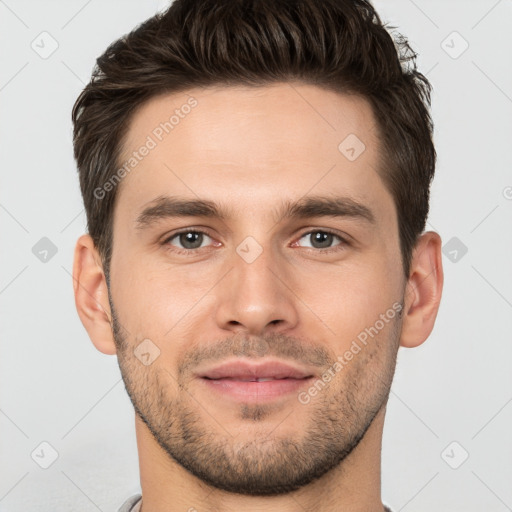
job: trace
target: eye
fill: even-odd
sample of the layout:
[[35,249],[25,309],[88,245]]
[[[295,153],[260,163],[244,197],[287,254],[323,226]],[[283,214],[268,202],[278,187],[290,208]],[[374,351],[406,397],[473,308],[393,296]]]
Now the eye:
[[[173,234],[166,238],[162,243],[162,245],[173,247],[172,251],[185,254],[193,254],[198,250],[206,247],[210,245],[221,246],[222,244],[213,240],[206,232],[200,230],[188,229]],[[350,245],[348,241],[339,235],[326,230],[317,229],[304,233],[298,241],[291,245],[305,247],[318,250],[325,253],[333,251],[342,250],[345,246]],[[307,241],[304,243],[299,243],[303,240]]]
[[212,239],[205,233],[201,231],[192,230],[188,230],[174,234],[165,240],[163,244],[168,244],[183,250],[190,251],[201,248],[206,238],[206,241],[211,243]]
[[[314,230],[303,234],[300,239],[301,240],[305,239],[310,241],[309,245],[306,244],[305,247],[310,247],[314,249],[330,249],[333,247],[335,247],[348,244],[348,242],[340,236],[329,231],[321,230]],[[332,245],[336,240],[340,241],[333,246]]]

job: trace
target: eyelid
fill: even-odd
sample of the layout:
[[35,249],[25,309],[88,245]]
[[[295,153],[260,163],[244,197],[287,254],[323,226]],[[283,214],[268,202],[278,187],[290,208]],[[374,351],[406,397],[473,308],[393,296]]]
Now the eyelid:
[[347,246],[352,245],[349,236],[338,232],[329,228],[310,228],[302,233],[297,237],[297,242],[302,238],[307,235],[318,232],[326,233],[332,235],[340,239],[340,244],[335,246],[323,249],[317,249],[313,247],[304,247],[307,249],[312,250],[315,252],[325,253],[343,249],[343,246]]
[[[335,230],[329,228],[309,227],[296,236],[293,247],[301,247],[309,252],[321,254],[326,254],[343,251],[348,246],[352,245],[350,236],[348,235],[339,233]],[[211,246],[195,248],[196,249],[186,249],[170,245],[170,241],[181,234],[193,232],[205,235],[215,241],[215,238],[207,228],[195,226],[178,229],[170,234],[164,236],[163,240],[160,244],[169,250],[175,253],[188,256],[195,256],[200,250],[211,249]],[[339,239],[340,243],[332,247],[324,248],[304,247],[297,245],[300,239],[315,232],[319,232],[331,234]],[[168,249],[168,245],[172,247],[172,249]],[[219,241],[218,244],[223,245]]]
[[[196,227],[198,228],[192,227],[188,227],[186,228],[182,228],[175,231],[170,234],[165,234],[160,244],[164,246],[170,244],[170,241],[175,238],[182,234],[191,232],[196,233],[202,234],[207,236],[213,240],[215,240],[214,236],[205,228],[201,227],[202,228]],[[199,250],[205,248],[189,249],[182,249],[178,247],[172,246],[178,251],[185,251],[188,253],[192,253]]]

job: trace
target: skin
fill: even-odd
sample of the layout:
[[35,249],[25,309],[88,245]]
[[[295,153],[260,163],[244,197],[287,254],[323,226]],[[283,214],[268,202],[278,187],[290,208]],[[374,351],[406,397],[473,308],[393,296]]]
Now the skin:
[[[117,354],[123,377],[134,406],[144,511],[276,511],[284,512],[301,510],[366,512],[383,510],[380,494],[380,455],[385,408],[399,346],[414,347],[424,342],[434,326],[442,291],[441,239],[434,231],[422,234],[416,245],[408,278],[403,275],[396,208],[378,172],[379,138],[371,108],[363,98],[333,93],[311,85],[283,83],[259,88],[225,87],[198,89],[153,98],[134,114],[124,145],[124,158],[141,146],[157,125],[193,96],[199,104],[121,181],[114,213],[114,241],[110,272],[110,297],[100,256],[88,234],[77,241],[74,266],[74,286],[77,311],[96,348],[106,354]],[[237,358],[254,361],[275,356],[309,368],[318,380],[337,359],[347,353],[356,337],[395,305],[404,307],[356,354],[304,405],[293,392],[269,401],[245,403],[212,391],[194,373],[212,363]],[[137,230],[136,218],[155,198],[165,195],[213,200],[231,211],[225,219],[200,217],[166,218]],[[347,196],[372,209],[375,224],[356,217],[285,218],[277,214],[281,203],[307,197]],[[349,134],[356,134],[367,149],[352,162],[337,147]],[[135,357],[134,350],[146,338],[161,352],[149,366]],[[235,249],[250,235],[263,251],[249,264]],[[207,232],[193,251],[182,237],[169,238],[182,227]],[[311,232],[333,231],[349,243],[335,237],[318,247]]]

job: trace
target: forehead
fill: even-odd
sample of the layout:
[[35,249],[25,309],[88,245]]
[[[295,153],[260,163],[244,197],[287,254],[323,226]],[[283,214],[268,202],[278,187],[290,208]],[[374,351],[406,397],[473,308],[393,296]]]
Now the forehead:
[[[136,164],[121,181],[122,201],[132,206],[141,205],[162,194],[209,197],[213,199],[229,197],[241,207],[252,197],[261,205],[264,198],[275,199],[268,194],[296,198],[313,191],[316,195],[338,190],[360,200],[375,200],[378,195],[387,193],[378,173],[380,150],[376,123],[369,103],[360,96],[336,93],[311,85],[291,83],[257,87],[216,87],[200,88],[154,97],[138,108],[132,118],[122,147],[121,164],[133,159],[134,152],[139,154]],[[146,146],[149,150],[139,151]],[[391,199],[388,193],[388,207]]]
[[[199,155],[206,151],[213,153],[229,149],[219,145],[219,135],[230,135],[227,142],[236,141],[236,145],[229,148],[230,157],[257,150],[262,162],[277,149],[282,152],[291,150],[318,156],[319,151],[326,150],[328,155],[347,134],[355,134],[369,146],[378,142],[373,113],[367,100],[355,94],[342,94],[305,84],[281,83],[265,86],[254,87],[242,86],[196,88],[183,92],[159,95],[142,104],[133,115],[123,146],[126,151],[144,142],[144,138],[149,135],[160,145],[165,145],[169,135],[173,135],[172,139],[182,141],[187,138],[187,149]],[[244,137],[248,133],[266,141],[265,147],[257,147]],[[318,141],[323,141],[319,148]]]

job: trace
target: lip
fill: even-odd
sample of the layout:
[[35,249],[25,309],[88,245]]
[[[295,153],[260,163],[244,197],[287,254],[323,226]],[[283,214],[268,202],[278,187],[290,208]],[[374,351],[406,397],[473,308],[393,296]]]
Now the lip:
[[245,380],[269,378],[276,379],[303,379],[314,375],[308,368],[303,369],[285,362],[277,360],[269,360],[257,363],[243,360],[237,361],[228,361],[217,366],[204,370],[199,375],[200,377],[214,380],[221,379]]
[[308,385],[314,376],[313,372],[307,368],[301,367],[277,360],[268,360],[256,363],[238,359],[226,362],[198,373],[199,380],[211,391],[218,393],[225,397],[229,397],[238,401],[249,402],[259,402],[272,400],[297,392],[303,387]]

